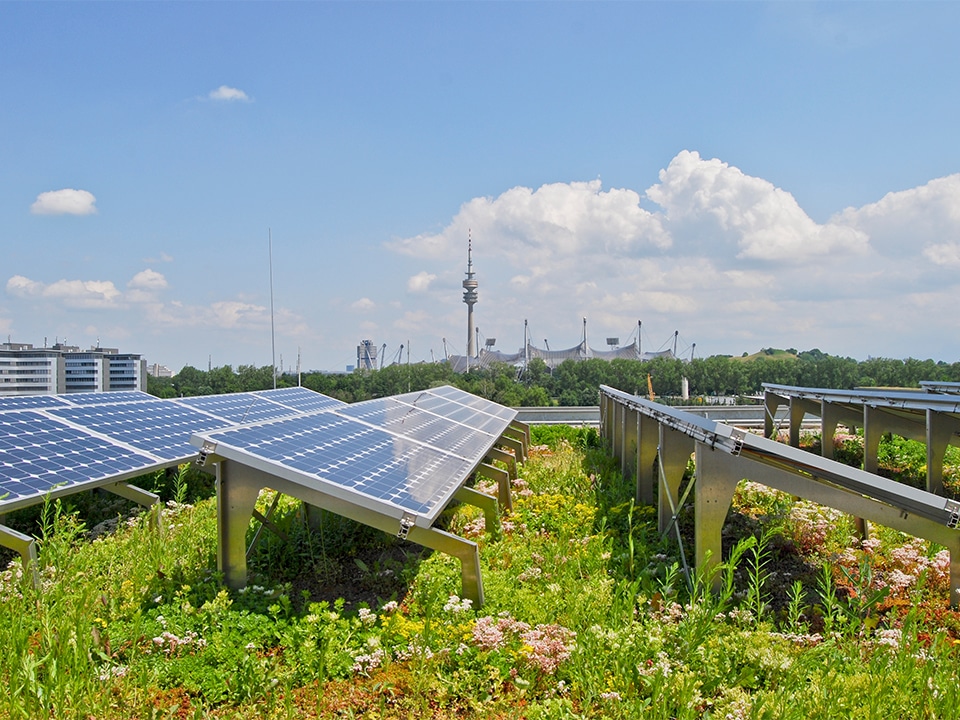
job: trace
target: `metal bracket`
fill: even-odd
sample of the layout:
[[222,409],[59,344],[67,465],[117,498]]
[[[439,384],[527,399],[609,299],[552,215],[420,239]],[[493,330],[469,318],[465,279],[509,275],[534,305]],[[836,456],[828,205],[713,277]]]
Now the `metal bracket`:
[[414,527],[416,520],[416,515],[408,512],[405,512],[400,521],[400,527],[396,537],[404,541],[407,537],[410,529]]
[[199,466],[205,466],[209,455],[215,452],[217,444],[208,440],[204,440],[203,444],[198,453],[195,463]]
[[733,448],[730,454],[734,456],[740,456],[744,443],[744,433],[739,430],[734,430],[731,434],[731,438],[734,442]]
[[947,524],[947,528],[956,529],[960,524],[960,502],[950,499],[948,499],[945,504],[944,509],[951,514]]

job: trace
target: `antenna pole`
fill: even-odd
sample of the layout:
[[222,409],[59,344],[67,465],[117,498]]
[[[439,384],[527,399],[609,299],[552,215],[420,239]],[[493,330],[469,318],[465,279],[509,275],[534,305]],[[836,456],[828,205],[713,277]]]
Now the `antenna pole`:
[[272,257],[272,232],[268,227],[269,274],[270,286],[270,304],[271,326],[272,373],[273,387],[275,390],[277,386],[277,377],[275,339],[274,308],[273,276]]

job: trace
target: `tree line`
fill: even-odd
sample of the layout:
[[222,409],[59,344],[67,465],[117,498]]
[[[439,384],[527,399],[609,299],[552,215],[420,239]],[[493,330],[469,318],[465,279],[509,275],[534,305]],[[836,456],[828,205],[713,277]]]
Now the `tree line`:
[[[648,394],[648,379],[658,399],[677,403],[686,377],[691,401],[712,396],[746,396],[761,393],[763,383],[843,389],[858,387],[919,387],[919,381],[960,382],[960,362],[951,364],[933,360],[873,358],[862,361],[811,350],[797,353],[767,350],[749,358],[719,355],[701,359],[656,358],[648,361],[617,359],[610,361],[595,359],[580,361],[567,360],[551,371],[541,359],[534,359],[524,370],[503,364],[458,374],[445,363],[397,364],[377,370],[359,370],[349,373],[308,372],[299,377],[289,373],[278,376],[276,387],[303,386],[350,403],[448,384],[508,406],[596,405],[601,383],[639,396]],[[173,378],[148,377],[148,392],[161,397],[171,397],[238,392],[269,389],[274,383],[271,367],[223,366],[204,371],[187,365]]]

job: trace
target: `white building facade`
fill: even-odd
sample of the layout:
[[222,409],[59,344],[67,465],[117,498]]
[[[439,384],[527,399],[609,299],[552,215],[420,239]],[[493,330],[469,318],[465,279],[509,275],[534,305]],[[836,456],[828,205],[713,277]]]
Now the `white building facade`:
[[122,390],[146,390],[146,361],[138,354],[120,353],[118,349],[94,347],[82,352],[79,347],[57,344],[50,348],[34,348],[31,344],[7,343],[0,344],[0,396],[51,394],[79,392],[104,392]]

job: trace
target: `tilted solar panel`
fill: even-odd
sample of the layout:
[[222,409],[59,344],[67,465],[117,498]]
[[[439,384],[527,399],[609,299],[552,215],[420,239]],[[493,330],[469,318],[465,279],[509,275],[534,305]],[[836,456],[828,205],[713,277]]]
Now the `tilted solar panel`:
[[338,410],[337,414],[366,422],[401,436],[410,438],[469,460],[478,461],[484,456],[505,426],[500,426],[496,432],[487,432],[481,426],[496,423],[490,416],[463,408],[468,414],[459,420],[441,415],[426,409],[389,398],[385,398],[350,405]]
[[113,477],[122,477],[141,472],[147,472],[158,465],[158,459],[112,443],[108,440],[69,426],[38,412],[29,411],[3,412],[0,424],[0,506],[22,506],[40,500],[48,493],[58,488],[100,483]]
[[253,465],[267,472],[307,486],[315,485],[341,497],[358,494],[379,505],[386,512],[395,507],[397,518],[405,510],[433,521],[473,469],[474,462],[338,414],[321,413],[284,419],[259,425],[202,433],[194,437],[194,444],[199,446],[205,440],[216,444],[216,454]]
[[22,396],[9,396],[0,398],[0,412],[7,410],[14,410],[32,408],[42,408],[49,407],[64,406],[69,404],[58,396],[52,395],[24,395]]
[[133,390],[129,391],[93,392],[71,393],[57,396],[71,405],[85,406],[92,405],[109,405],[133,402],[156,401],[158,398],[145,392]]
[[187,397],[177,400],[177,402],[235,424],[248,423],[289,416],[301,412],[252,393],[238,393],[234,394]]
[[302,387],[291,387],[252,392],[256,396],[265,398],[302,412],[311,412],[345,406],[344,402]]
[[190,457],[192,449],[189,443],[190,435],[194,432],[227,427],[232,424],[171,400],[154,399],[146,402],[129,402],[111,405],[95,405],[48,409],[49,414],[93,432],[105,435],[116,441],[167,460]]

